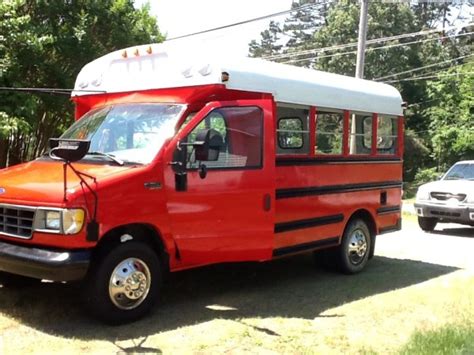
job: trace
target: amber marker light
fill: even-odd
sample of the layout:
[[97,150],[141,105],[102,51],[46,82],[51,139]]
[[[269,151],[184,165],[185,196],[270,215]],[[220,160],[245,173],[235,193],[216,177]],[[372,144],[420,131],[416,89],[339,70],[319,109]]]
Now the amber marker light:
[[136,56],[139,56],[139,52],[138,48],[136,48],[133,54]]
[[148,54],[152,54],[152,48],[150,45],[146,50],[146,51]]
[[125,58],[127,58],[128,54],[127,56],[127,52],[125,49],[122,53],[122,57]]

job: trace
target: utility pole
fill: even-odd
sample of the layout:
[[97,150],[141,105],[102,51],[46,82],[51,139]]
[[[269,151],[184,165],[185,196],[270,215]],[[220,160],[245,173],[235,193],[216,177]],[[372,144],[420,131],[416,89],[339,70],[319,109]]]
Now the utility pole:
[[366,45],[367,27],[368,1],[369,0],[360,0],[361,4],[360,17],[359,25],[358,42],[357,54],[356,71],[355,78],[364,78],[365,49]]

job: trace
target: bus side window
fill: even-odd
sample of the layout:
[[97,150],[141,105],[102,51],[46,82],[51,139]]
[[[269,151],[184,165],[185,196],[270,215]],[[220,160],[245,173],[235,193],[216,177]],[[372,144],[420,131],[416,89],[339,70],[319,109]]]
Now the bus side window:
[[378,115],[377,138],[377,154],[384,154],[388,155],[392,154],[396,154],[396,149],[398,141],[398,118],[393,116],[388,116]]
[[349,118],[350,141],[349,142],[349,152],[351,155],[360,154],[371,154],[372,144],[372,114],[369,113],[357,114],[352,113]]
[[[204,162],[208,169],[249,168],[258,168],[262,167],[263,148],[263,113],[261,109],[257,107],[250,106],[248,107],[225,107],[216,109],[207,115],[189,134],[186,139],[187,143],[191,143],[195,142],[198,131],[204,129],[212,129],[218,132],[222,137],[224,143],[220,150],[219,156],[217,161],[208,161]],[[187,169],[198,169],[200,161],[196,161],[194,148],[190,145],[187,146],[188,158]]]
[[321,155],[321,154],[328,155],[343,155],[343,140],[344,118],[343,112],[328,112],[320,111],[317,112],[316,125],[316,142],[315,153]]
[[309,154],[309,130],[308,126],[309,118],[309,108],[278,107],[277,111],[278,119],[277,128],[276,151],[278,155],[289,154]]

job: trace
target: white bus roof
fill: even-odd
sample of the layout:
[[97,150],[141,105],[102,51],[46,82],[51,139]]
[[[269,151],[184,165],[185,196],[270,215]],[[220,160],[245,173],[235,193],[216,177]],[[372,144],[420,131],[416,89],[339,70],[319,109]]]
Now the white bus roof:
[[[392,115],[403,115],[402,106],[402,99],[397,89],[386,84],[303,68],[251,58],[230,58],[217,54],[209,54],[205,57],[199,56],[193,51],[176,50],[163,44],[154,44],[128,48],[110,53],[87,64],[78,75],[72,96],[108,93],[128,92],[167,88],[186,87],[210,84],[223,84],[229,89],[267,93],[271,93],[277,102],[316,106],[325,108],[344,109],[355,111],[380,113]],[[222,82],[222,72],[230,74],[228,81]]]

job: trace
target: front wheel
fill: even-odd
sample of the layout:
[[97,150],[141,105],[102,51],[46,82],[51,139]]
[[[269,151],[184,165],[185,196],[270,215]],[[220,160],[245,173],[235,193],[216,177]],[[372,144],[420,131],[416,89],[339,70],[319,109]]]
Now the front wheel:
[[348,223],[344,231],[342,242],[337,252],[338,265],[342,272],[349,274],[354,274],[363,270],[368,261],[372,241],[369,229],[366,223],[360,219],[354,219]]
[[432,232],[435,228],[438,222],[436,218],[422,217],[418,217],[418,223],[421,229],[426,232]]
[[110,324],[121,324],[136,320],[147,314],[156,301],[162,282],[162,274],[160,262],[154,250],[146,244],[134,241],[119,245],[106,254],[93,268],[87,280],[86,297],[89,307],[98,318]]

